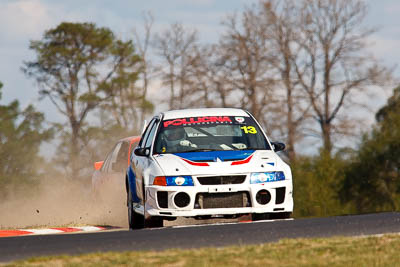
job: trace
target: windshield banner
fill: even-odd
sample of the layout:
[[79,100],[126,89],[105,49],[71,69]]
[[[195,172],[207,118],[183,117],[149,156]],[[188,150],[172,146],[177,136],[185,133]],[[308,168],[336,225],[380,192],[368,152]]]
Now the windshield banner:
[[165,128],[169,126],[179,126],[183,125],[200,124],[233,124],[231,123],[239,124],[244,123],[245,119],[244,117],[240,117],[220,116],[205,116],[203,117],[197,117],[183,118],[168,120],[164,121],[163,124]]

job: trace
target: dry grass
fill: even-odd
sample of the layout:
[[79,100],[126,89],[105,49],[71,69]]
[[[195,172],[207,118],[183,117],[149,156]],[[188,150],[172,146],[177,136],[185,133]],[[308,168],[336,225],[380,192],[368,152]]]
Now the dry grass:
[[15,262],[6,266],[172,266],[259,266],[263,265],[290,266],[400,266],[400,235],[392,234],[388,235],[364,237],[340,237],[321,239],[286,239],[279,242],[258,245],[236,246],[220,248],[207,248],[186,250],[174,249],[159,252],[147,251],[96,253],[74,256],[64,256],[44,257]]

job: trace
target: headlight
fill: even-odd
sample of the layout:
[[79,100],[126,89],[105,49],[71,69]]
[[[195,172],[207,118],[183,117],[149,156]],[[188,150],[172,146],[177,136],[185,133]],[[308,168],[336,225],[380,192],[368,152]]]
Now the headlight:
[[154,178],[153,185],[166,186],[192,186],[194,185],[193,180],[191,176],[158,176]]
[[276,171],[278,172],[273,172],[255,173],[251,173],[250,182],[251,184],[264,183],[269,182],[280,181],[285,180],[285,176],[283,172],[281,171]]

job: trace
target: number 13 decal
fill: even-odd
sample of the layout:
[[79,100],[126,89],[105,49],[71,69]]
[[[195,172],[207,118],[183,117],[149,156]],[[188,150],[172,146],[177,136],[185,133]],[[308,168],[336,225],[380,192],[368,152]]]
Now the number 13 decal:
[[247,134],[249,133],[252,134],[256,134],[257,132],[256,128],[252,126],[244,126],[240,128]]

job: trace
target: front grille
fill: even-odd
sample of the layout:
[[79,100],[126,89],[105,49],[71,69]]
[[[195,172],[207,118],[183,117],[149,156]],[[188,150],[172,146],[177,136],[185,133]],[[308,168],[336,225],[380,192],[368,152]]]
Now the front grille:
[[195,208],[202,209],[227,208],[237,208],[250,207],[251,205],[250,197],[248,192],[234,192],[232,193],[199,193],[196,195]]
[[244,182],[246,178],[246,175],[234,175],[232,176],[216,176],[198,177],[197,179],[201,185],[212,185],[231,184],[240,184]]
[[276,197],[275,204],[282,204],[284,202],[285,198],[285,194],[286,188],[284,187],[278,187],[280,188],[276,188]]

